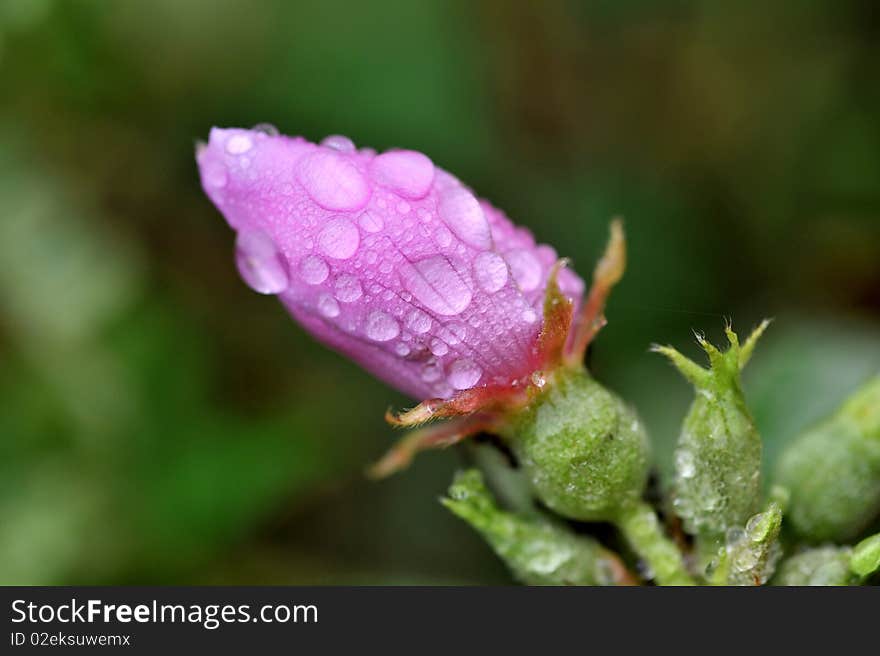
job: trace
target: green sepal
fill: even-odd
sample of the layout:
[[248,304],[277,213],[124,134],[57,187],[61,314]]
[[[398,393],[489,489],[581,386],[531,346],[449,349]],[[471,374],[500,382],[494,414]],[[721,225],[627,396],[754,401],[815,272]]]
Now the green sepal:
[[771,501],[766,510],[751,517],[743,529],[731,529],[728,533],[725,544],[720,550],[707,575],[708,582],[713,585],[724,585],[747,586],[763,585],[772,575],[781,552],[778,539],[782,522],[782,509],[778,503]]
[[845,542],[859,537],[880,514],[880,375],[862,385],[833,415],[793,440],[782,453],[776,471],[776,480],[790,490],[791,500],[786,515],[786,525],[798,539],[809,542]]
[[478,531],[501,559],[506,563],[516,579],[528,585],[615,585],[628,582],[626,570],[616,556],[593,539],[585,536],[578,536],[562,526],[540,517],[526,517],[500,509],[485,485],[482,474],[476,468],[457,474],[448,492],[449,496],[440,500],[447,508]]
[[698,550],[704,562],[713,557],[724,542],[728,530],[743,526],[750,516],[757,512],[760,499],[761,440],[745,401],[740,382],[740,372],[750,359],[757,342],[770,322],[764,320],[742,346],[730,326],[724,328],[730,345],[724,353],[698,334],[696,339],[708,356],[710,367],[705,369],[669,346],[655,346],[651,349],[666,356],[696,390],[696,396],[683,423],[675,454],[675,474],[673,490],[673,508],[682,519],[686,531],[696,536]]

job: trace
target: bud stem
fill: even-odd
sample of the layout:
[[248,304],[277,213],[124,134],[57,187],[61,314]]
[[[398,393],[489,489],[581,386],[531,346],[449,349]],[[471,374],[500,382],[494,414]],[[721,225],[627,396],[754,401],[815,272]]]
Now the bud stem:
[[685,567],[681,554],[675,545],[663,532],[656,514],[648,504],[641,502],[622,510],[617,516],[615,523],[638,556],[644,560],[653,572],[653,578],[661,585],[683,586],[695,584]]

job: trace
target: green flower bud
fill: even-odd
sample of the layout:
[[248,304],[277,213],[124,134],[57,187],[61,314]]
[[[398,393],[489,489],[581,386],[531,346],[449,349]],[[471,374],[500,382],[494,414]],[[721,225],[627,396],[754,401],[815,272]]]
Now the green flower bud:
[[850,548],[844,547],[824,546],[803,551],[783,561],[772,583],[779,586],[840,586],[849,585],[855,582],[855,578],[850,570]]
[[583,369],[560,369],[555,371],[539,395],[511,420],[504,430],[510,444],[539,499],[555,512],[572,519],[591,521],[615,519],[621,509],[632,506],[639,500],[646,483],[649,465],[649,443],[643,425],[633,410],[617,396],[599,384]]
[[801,539],[812,542],[832,541],[841,542],[858,537],[880,513],[880,376],[874,378],[855,393],[829,418],[797,438],[783,451],[776,472],[778,482],[790,490],[791,498],[785,524]]
[[758,339],[768,325],[766,320],[752,334],[742,346],[729,325],[725,330],[731,347],[723,353],[699,335],[697,340],[709,357],[710,369],[703,368],[670,347],[656,346],[652,349],[666,356],[696,389],[697,394],[684,421],[676,450],[673,504],[687,531],[697,536],[698,547],[704,558],[713,557],[724,541],[728,530],[741,527],[757,510],[760,499],[761,440],[745,401],[740,382],[740,372],[749,360]]
[[851,555],[850,566],[851,571],[861,578],[865,578],[880,570],[880,534],[876,534],[863,540],[854,547]]
[[732,529],[728,531],[725,546],[720,549],[707,577],[712,585],[731,585],[744,586],[763,585],[772,575],[781,551],[778,541],[782,520],[782,508],[775,502],[771,502],[765,511],[750,518],[743,529]]
[[518,580],[528,585],[614,585],[632,582],[625,568],[616,556],[591,538],[575,535],[565,528],[538,517],[526,518],[500,509],[491,496],[478,469],[458,474],[449,490],[449,497],[442,499],[442,503],[481,534]]

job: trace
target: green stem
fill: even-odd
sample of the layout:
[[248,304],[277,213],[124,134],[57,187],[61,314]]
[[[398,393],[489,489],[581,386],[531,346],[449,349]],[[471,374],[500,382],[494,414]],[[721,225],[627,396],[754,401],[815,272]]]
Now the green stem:
[[681,554],[673,542],[664,534],[654,510],[646,503],[640,502],[622,510],[617,516],[615,523],[636,553],[649,565],[658,584],[663,585],[695,585],[685,566]]

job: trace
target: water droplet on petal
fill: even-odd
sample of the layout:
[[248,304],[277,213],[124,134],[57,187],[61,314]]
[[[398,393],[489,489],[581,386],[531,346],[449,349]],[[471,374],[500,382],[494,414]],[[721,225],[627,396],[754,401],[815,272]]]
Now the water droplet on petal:
[[437,255],[412,263],[405,263],[401,268],[401,278],[406,289],[428,309],[440,315],[451,316],[459,314],[469,306],[472,296],[468,280],[451,263],[447,258]]
[[374,233],[381,231],[384,226],[384,223],[380,215],[369,212],[362,213],[358,220],[359,225],[365,232]]
[[236,238],[236,263],[241,276],[248,286],[261,294],[277,294],[286,290],[289,284],[287,261],[277,248],[269,235],[259,230],[239,232]]
[[370,189],[365,178],[350,160],[334,151],[319,150],[307,156],[302,162],[298,171],[298,178],[313,201],[325,209],[339,211],[352,211],[362,208],[369,199]]
[[340,135],[330,135],[321,140],[321,145],[331,149],[346,153],[355,152],[355,144],[347,137]]
[[382,342],[388,341],[397,337],[400,331],[399,325],[395,319],[383,311],[375,310],[368,315],[366,321],[365,328],[366,336],[375,341]]
[[334,318],[340,314],[340,309],[336,300],[328,294],[322,294],[318,300],[318,308],[322,315],[328,318]]
[[448,247],[452,242],[453,237],[451,232],[445,226],[439,226],[433,235],[438,245],[444,248]]
[[447,344],[438,338],[434,338],[430,344],[430,349],[432,353],[436,356],[442,356],[448,353],[449,349]]
[[515,280],[522,291],[531,291],[537,288],[541,282],[542,274],[542,269],[540,263],[533,253],[525,249],[516,249],[505,254],[505,257]]
[[393,190],[406,198],[417,199],[424,197],[429,191],[434,178],[434,166],[430,159],[421,153],[413,151],[400,150],[387,152],[376,157],[370,164],[371,173],[377,181]]
[[401,342],[395,345],[395,351],[399,356],[404,357],[410,354],[410,347],[404,343]]
[[523,311],[522,316],[523,320],[527,323],[534,323],[537,319],[537,313],[532,308],[528,308]]
[[340,301],[346,303],[350,303],[359,299],[363,294],[362,285],[357,277],[347,274],[342,274],[337,277],[334,288],[336,298]]
[[424,382],[431,383],[439,381],[443,376],[443,370],[441,365],[437,361],[432,361],[425,364],[421,372],[421,377]]
[[482,252],[475,258],[473,266],[474,277],[481,288],[488,293],[493,293],[501,289],[506,283],[508,276],[508,266],[502,257],[493,252]]
[[243,154],[251,149],[253,145],[252,139],[247,134],[235,134],[228,139],[225,146],[227,153],[235,155]]
[[318,285],[325,281],[329,274],[329,268],[325,261],[318,256],[308,255],[300,261],[299,269],[302,279],[307,283],[311,285]]
[[431,326],[431,319],[427,314],[417,309],[412,311],[407,315],[406,322],[407,327],[415,333],[422,334],[427,333]]
[[492,247],[492,241],[490,227],[482,209],[477,200],[468,190],[463,187],[456,186],[446,190],[441,194],[438,207],[440,216],[453,232],[464,242],[476,248],[487,250]]
[[480,367],[472,361],[468,359],[461,359],[456,361],[450,366],[447,380],[453,388],[460,390],[470,389],[478,382],[482,375],[482,371]]
[[342,260],[352,257],[356,252],[360,242],[360,237],[357,227],[348,219],[344,217],[336,217],[326,223],[317,237],[318,245],[321,251],[329,257]]

